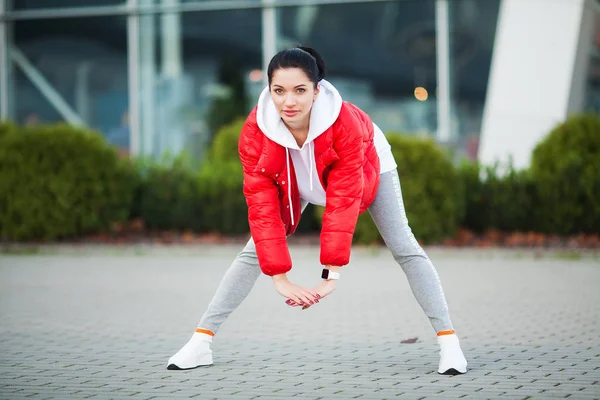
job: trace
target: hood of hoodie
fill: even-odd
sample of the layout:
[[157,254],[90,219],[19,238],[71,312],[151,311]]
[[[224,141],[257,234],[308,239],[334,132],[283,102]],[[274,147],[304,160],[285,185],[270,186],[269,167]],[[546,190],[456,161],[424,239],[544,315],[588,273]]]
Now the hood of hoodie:
[[[308,137],[304,145],[311,143],[316,138],[329,128],[335,122],[339,115],[342,104],[342,99],[336,88],[330,83],[324,79],[320,81],[320,92],[312,107],[310,118]],[[257,105],[257,123],[262,132],[269,138],[275,142],[289,149],[300,149],[296,141],[283,122],[271,98],[268,86],[263,89]]]

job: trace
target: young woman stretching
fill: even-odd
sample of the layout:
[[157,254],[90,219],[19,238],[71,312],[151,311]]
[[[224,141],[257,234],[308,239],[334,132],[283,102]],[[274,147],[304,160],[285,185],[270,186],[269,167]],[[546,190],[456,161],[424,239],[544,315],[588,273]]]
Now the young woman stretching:
[[[211,340],[221,325],[249,294],[261,272],[271,277],[275,288],[286,299],[287,305],[308,308],[334,291],[342,267],[349,263],[352,239],[359,214],[368,210],[392,255],[405,272],[413,293],[436,333],[440,349],[439,374],[458,374],[467,372],[467,363],[452,325],[440,280],[432,263],[413,235],[407,221],[396,164],[385,136],[363,111],[349,102],[343,101],[337,90],[324,79],[325,67],[322,59],[313,48],[299,47],[282,51],[273,57],[268,67],[268,86],[261,94],[257,105],[247,118],[239,139],[239,153],[244,175],[244,194],[247,200],[249,224],[252,237],[227,271],[191,339],[168,362],[167,369],[188,369],[212,364]],[[294,233],[304,208],[309,203],[325,206],[320,237],[320,262],[324,267],[321,273],[322,283],[312,290],[293,284],[285,274],[293,267],[285,237]]]

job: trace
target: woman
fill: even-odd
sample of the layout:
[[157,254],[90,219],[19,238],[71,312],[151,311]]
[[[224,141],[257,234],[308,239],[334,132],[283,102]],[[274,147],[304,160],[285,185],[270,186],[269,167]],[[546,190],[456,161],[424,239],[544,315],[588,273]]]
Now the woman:
[[[439,374],[457,374],[466,372],[467,364],[452,326],[442,288],[436,270],[412,234],[405,214],[396,164],[385,136],[363,111],[342,99],[336,89],[324,79],[325,67],[320,55],[311,48],[299,47],[282,51],[273,57],[268,67],[268,85],[261,94],[257,105],[246,120],[239,141],[239,152],[244,174],[244,189],[252,238],[238,255],[226,273],[192,337],[186,345],[168,361],[168,369],[188,369],[212,364],[211,340],[220,326],[248,295],[261,272],[272,277],[274,286],[290,306],[301,306],[304,310],[333,292],[342,267],[348,264],[353,234],[359,214],[368,209],[386,244],[404,271],[415,296],[437,334],[440,347]],[[285,238],[296,230],[303,208],[309,203],[325,206],[321,231],[320,260],[325,267],[322,272],[322,284],[311,290],[291,283],[285,275],[293,266]]]

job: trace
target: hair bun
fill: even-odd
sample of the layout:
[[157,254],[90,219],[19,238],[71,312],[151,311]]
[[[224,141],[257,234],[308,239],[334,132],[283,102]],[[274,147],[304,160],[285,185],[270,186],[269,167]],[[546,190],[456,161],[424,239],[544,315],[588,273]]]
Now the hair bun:
[[310,54],[315,60],[317,65],[318,71],[318,81],[323,80],[326,74],[326,68],[324,60],[316,50],[310,47],[304,46],[298,46],[296,47]]

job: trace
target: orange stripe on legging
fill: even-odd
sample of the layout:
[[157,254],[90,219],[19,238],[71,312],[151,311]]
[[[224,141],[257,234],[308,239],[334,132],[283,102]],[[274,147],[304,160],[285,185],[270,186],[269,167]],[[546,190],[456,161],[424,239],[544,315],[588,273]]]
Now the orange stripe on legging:
[[453,330],[443,330],[445,331],[441,331],[437,333],[437,336],[439,336],[455,334],[455,331]]
[[214,333],[211,331],[206,329],[198,328],[194,331],[197,333],[202,333],[207,334],[211,336],[214,336]]

